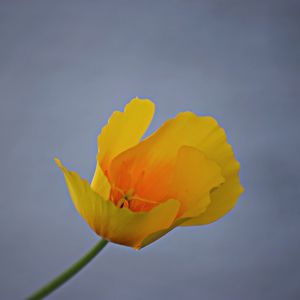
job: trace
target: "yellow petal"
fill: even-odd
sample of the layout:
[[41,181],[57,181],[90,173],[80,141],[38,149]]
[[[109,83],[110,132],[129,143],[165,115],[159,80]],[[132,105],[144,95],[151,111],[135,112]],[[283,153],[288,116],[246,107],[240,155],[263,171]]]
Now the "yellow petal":
[[104,200],[108,200],[109,198],[111,187],[107,177],[105,175],[101,167],[100,167],[98,161],[96,167],[96,168],[93,179],[91,183],[91,188],[101,196]]
[[[119,112],[114,112],[107,125],[103,128],[101,133],[98,138],[98,149],[99,147],[98,159],[94,176],[91,185],[92,189],[98,193],[105,200],[109,198],[111,187],[109,182],[103,170],[109,167],[111,159],[119,153],[128,148],[137,144],[147,129],[152,119],[155,108],[153,103],[149,100],[145,99],[143,100],[136,98],[127,104],[123,113]],[[101,162],[103,169],[99,166]]]
[[234,206],[239,197],[244,190],[240,183],[238,175],[234,176],[228,177],[227,176],[226,183],[217,189],[212,192],[210,198],[211,198],[211,202],[204,213],[201,214],[197,217],[190,219],[182,224],[181,226],[192,226],[203,225],[211,223],[217,220],[223,216],[231,210]]
[[210,202],[209,194],[212,189],[217,187],[225,181],[221,174],[221,168],[214,161],[208,160],[204,154],[199,150],[193,147],[187,146],[182,146],[179,151],[175,168],[174,177],[171,188],[174,192],[174,198],[181,202],[181,206],[179,214],[180,218],[189,217],[194,217],[205,211]]
[[191,226],[209,224],[219,219],[229,212],[235,205],[239,197],[243,191],[243,187],[241,185],[239,176],[240,164],[235,158],[231,145],[227,141],[226,134],[224,130],[220,127],[215,119],[206,116],[203,121],[205,125],[207,136],[197,147],[207,155],[211,159],[217,162],[221,168],[223,177],[224,177],[225,181],[221,186],[213,190],[210,195],[210,203],[204,212],[197,217],[188,220],[180,226]]
[[150,124],[154,114],[155,106],[153,102],[147,99],[134,98],[132,101],[127,104],[123,112],[115,111],[112,115],[107,125],[102,130],[98,138],[98,161],[105,173],[109,166],[112,159],[120,153],[127,149],[136,145],[142,137]]
[[56,162],[63,172],[66,180],[70,195],[77,210],[95,232],[104,238],[113,242],[139,249],[143,240],[152,233],[164,229],[169,228],[172,224],[177,214],[179,207],[178,201],[174,200],[170,200],[158,206],[149,212],[141,212],[135,213],[126,208],[117,208],[111,201],[107,201],[101,198],[98,193],[94,192],[87,181],[82,179],[76,172],[68,171],[57,158]]
[[[207,215],[205,222],[212,222],[220,218],[233,208],[242,189],[239,182],[239,165],[234,156],[231,146],[227,143],[226,134],[213,117],[200,117],[190,112],[185,112],[168,121],[156,132],[136,146],[122,153],[112,161],[112,170],[115,177],[121,165],[135,178],[142,178],[138,180],[143,183],[137,186],[141,186],[144,182],[148,182],[148,190],[143,189],[144,195],[139,195],[146,198],[150,188],[155,191],[151,193],[155,200],[159,201],[168,195],[163,195],[165,188],[169,183],[165,181],[160,180],[162,174],[166,177],[170,176],[171,165],[176,159],[179,149],[183,146],[187,146],[194,147],[203,152],[208,159],[217,163],[221,168],[222,175],[225,179],[225,183],[219,188],[212,192],[212,202],[207,208]],[[194,224],[202,224],[202,221],[197,218]],[[194,225],[191,220],[183,225]],[[151,168],[156,171],[151,172]]]

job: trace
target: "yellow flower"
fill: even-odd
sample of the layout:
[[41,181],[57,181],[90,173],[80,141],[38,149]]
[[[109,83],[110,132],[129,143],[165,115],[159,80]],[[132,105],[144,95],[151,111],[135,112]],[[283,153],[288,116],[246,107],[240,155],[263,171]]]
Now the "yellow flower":
[[239,180],[239,165],[234,156],[231,146],[227,143],[225,133],[213,117],[200,117],[190,112],[184,112],[179,114],[173,119],[167,121],[154,133],[142,141],[142,137],[151,122],[155,109],[154,103],[147,99],[134,98],[125,108],[124,112],[115,111],[98,138],[98,150],[96,170],[91,185],[76,173],[66,169],[57,158],[56,161],[64,174],[70,195],[77,210],[89,225],[97,234],[110,241],[139,249],[153,242],[177,226],[190,226],[207,224],[215,221],[223,216],[232,209],[243,190]]

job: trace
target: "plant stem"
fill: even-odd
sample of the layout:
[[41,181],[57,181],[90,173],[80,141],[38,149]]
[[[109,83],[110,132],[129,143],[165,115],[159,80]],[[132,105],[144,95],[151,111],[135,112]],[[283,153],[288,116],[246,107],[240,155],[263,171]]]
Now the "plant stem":
[[27,300],[35,300],[42,299],[46,296],[48,295],[71,278],[78,272],[86,265],[105,247],[108,242],[108,241],[102,239],[89,251],[86,254],[70,267],[51,281],[40,289],[27,298]]

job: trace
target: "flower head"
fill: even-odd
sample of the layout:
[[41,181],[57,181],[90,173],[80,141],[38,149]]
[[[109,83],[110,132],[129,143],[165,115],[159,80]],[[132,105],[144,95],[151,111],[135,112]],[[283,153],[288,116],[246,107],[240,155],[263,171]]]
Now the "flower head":
[[167,121],[154,133],[145,139],[141,140],[151,121],[155,110],[154,103],[149,100],[134,98],[125,108],[124,112],[115,111],[108,123],[102,130],[98,138],[98,150],[96,170],[91,184],[80,178],[77,173],[68,171],[57,158],[57,163],[63,171],[73,203],[80,214],[97,234],[110,241],[139,249],[156,240],[177,226],[190,226],[207,224],[216,221],[232,209],[243,190],[239,180],[239,164],[236,160],[231,147],[227,142],[225,133],[213,117],[200,117],[190,112],[184,112],[179,114],[173,119]]

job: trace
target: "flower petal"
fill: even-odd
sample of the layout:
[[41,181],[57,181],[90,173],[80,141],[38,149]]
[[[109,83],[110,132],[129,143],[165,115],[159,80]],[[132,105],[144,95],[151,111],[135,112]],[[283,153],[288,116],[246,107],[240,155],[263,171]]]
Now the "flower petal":
[[[134,200],[131,201],[130,208],[135,211],[148,210],[169,199],[176,199],[181,203],[181,207],[177,217],[193,217],[197,216],[204,211],[210,202],[210,191],[218,186],[225,181],[221,174],[221,169],[214,161],[208,160],[204,154],[199,150],[193,147],[187,146],[182,146],[178,151],[177,158],[154,163],[156,157],[151,157],[156,153],[154,148],[150,147],[147,152],[139,153],[141,147],[137,146],[123,153],[113,160],[111,167],[109,176],[113,185],[124,191],[133,190],[138,195],[140,199],[147,199],[150,203]],[[135,159],[139,157],[149,158],[142,161]]]
[[[122,153],[113,160],[112,165],[112,173],[110,177],[117,177],[118,171],[123,165],[123,170],[127,170],[127,173],[121,172],[123,177],[124,173],[130,181],[130,177],[139,179],[137,186],[145,186],[144,182],[148,184],[148,188],[143,190],[144,195],[139,196],[147,198],[147,194],[150,194],[149,190],[152,189],[151,195],[153,199],[159,202],[163,198],[167,197],[164,193],[169,183],[161,180],[161,178],[171,176],[173,168],[172,165],[176,160],[179,149],[183,146],[188,146],[196,148],[205,154],[208,159],[217,163],[221,168],[222,175],[225,179],[225,183],[220,187],[212,192],[212,202],[207,209],[207,215],[205,222],[212,222],[220,218],[234,207],[238,197],[242,190],[239,180],[239,164],[236,160],[233,153],[232,148],[227,142],[224,130],[220,127],[215,119],[211,117],[200,117],[190,112],[179,113],[174,119],[169,120],[152,135],[134,147]],[[193,221],[189,221],[184,224],[191,225]],[[116,182],[125,180],[115,180]],[[154,170],[152,173],[151,168]]]
[[111,186],[101,167],[100,167],[98,161],[96,167],[96,168],[93,179],[91,183],[91,188],[101,196],[104,200],[108,200],[109,198],[111,187]]
[[204,213],[201,214],[197,217],[190,219],[182,224],[180,226],[192,226],[203,225],[211,223],[219,219],[231,210],[234,206],[237,200],[241,194],[244,190],[240,183],[238,175],[227,177],[226,183],[211,193],[211,202]]
[[57,158],[56,162],[63,172],[71,197],[76,208],[81,215],[96,233],[106,239],[116,243],[139,249],[143,240],[152,233],[164,229],[169,228],[172,224],[177,214],[179,207],[178,201],[174,200],[170,200],[158,206],[149,212],[141,212],[135,213],[126,208],[117,208],[111,201],[107,201],[103,199],[95,192],[91,188],[89,184],[86,180],[81,179],[77,172],[68,171]]
[[155,106],[153,102],[147,99],[133,98],[126,106],[123,113],[115,110],[106,126],[104,126],[98,138],[98,161],[104,172],[105,173],[109,166],[112,159],[120,153],[136,145],[142,137],[150,124],[155,111]]
[[205,211],[210,202],[210,191],[218,186],[225,181],[221,174],[221,168],[214,161],[208,160],[204,154],[199,150],[190,146],[182,146],[178,152],[174,175],[171,186],[172,192],[171,191],[173,197],[181,202],[181,206],[179,214],[179,218],[194,217]]

